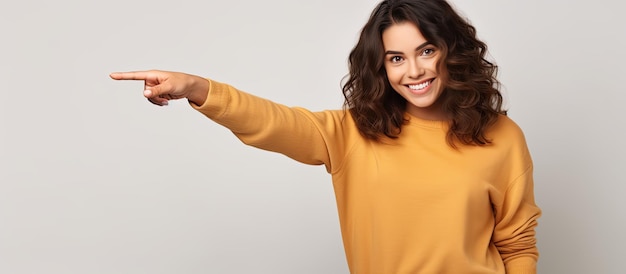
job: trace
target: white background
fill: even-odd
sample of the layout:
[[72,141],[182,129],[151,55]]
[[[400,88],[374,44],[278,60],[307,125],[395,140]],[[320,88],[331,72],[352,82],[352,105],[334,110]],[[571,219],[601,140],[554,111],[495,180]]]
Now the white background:
[[[183,1],[142,0],[80,1],[2,1],[0,10],[0,273],[24,274],[31,273],[347,273],[331,182],[323,167],[302,165],[285,157],[241,145],[236,138],[180,101],[162,108],[151,105],[142,96],[142,82],[114,82],[107,77],[113,71],[158,69],[182,71],[209,77],[284,104],[317,110],[341,108],[340,80],[347,73],[346,58],[376,1],[349,0]],[[539,225],[540,273],[626,273],[624,264],[626,240],[626,190],[624,130],[626,22],[618,1],[540,1],[454,0],[454,4],[475,25],[498,65],[511,117],[524,129],[535,162],[536,198],[544,213]]]

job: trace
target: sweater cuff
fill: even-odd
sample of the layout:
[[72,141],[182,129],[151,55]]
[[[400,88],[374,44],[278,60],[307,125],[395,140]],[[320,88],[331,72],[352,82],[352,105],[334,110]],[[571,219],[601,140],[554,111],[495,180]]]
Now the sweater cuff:
[[189,101],[190,106],[210,118],[218,117],[224,114],[227,110],[228,103],[230,100],[229,85],[212,80],[207,78],[209,82],[209,89],[206,100],[202,105],[198,105]]
[[512,260],[509,261],[505,263],[506,271],[507,274],[535,274],[537,273],[536,268],[536,261],[534,258],[530,258],[524,257],[526,258],[519,258]]

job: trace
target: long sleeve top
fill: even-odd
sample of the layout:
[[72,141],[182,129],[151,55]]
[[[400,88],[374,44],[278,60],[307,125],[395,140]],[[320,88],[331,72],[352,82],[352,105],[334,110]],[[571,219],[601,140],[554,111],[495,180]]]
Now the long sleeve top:
[[354,274],[490,274],[525,274],[536,273],[537,252],[535,230],[541,211],[535,204],[533,190],[532,161],[522,131],[509,117],[502,115],[486,134],[492,143],[484,146],[462,145],[455,149],[446,144],[447,122],[424,120],[407,114],[407,121],[397,139],[386,138],[376,141],[364,138],[359,132],[349,112],[345,110],[330,110],[314,112],[301,108],[284,106],[240,91],[231,86],[211,80],[209,95],[204,105],[191,105],[212,120],[228,128],[245,144],[280,153],[306,164],[323,165],[332,177],[344,247],[350,272]]

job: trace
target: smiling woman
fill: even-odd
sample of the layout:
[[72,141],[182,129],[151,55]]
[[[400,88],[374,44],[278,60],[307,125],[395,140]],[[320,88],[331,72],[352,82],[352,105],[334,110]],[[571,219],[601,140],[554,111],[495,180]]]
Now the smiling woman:
[[447,115],[441,106],[439,98],[443,90],[442,79],[438,78],[437,65],[440,57],[438,49],[425,39],[415,24],[406,22],[392,25],[381,35],[386,55],[385,68],[389,82],[392,88],[402,96],[407,102],[406,111],[416,117],[428,120],[445,120]]
[[186,98],[191,106],[207,117],[231,130],[245,144],[286,155],[302,163],[325,166],[333,180],[344,246],[350,271],[359,274],[390,273],[522,274],[535,273],[538,255],[535,237],[535,227],[541,212],[534,202],[532,161],[522,131],[502,110],[495,65],[485,60],[486,46],[475,37],[475,30],[443,0],[387,0],[381,2],[374,10],[349,58],[350,71],[344,86],[345,109],[314,112],[301,108],[292,108],[257,97],[215,80],[178,72],[152,71],[112,73],[111,78],[118,80],[139,80],[145,83],[144,96],[157,105],[166,105],[169,100]]
[[[496,78],[497,66],[486,60],[487,46],[477,38],[475,28],[462,18],[444,1],[390,1],[389,5],[382,4],[372,14],[361,34],[359,41],[351,53],[349,59],[352,70],[343,90],[347,105],[355,119],[360,131],[367,137],[375,140],[382,135],[393,138],[399,133],[404,119],[404,113],[409,109],[408,113],[430,119],[448,121],[450,126],[446,138],[450,146],[455,146],[455,142],[484,145],[490,142],[485,135],[485,130],[496,121],[499,115],[507,113],[501,108],[503,99],[499,89],[499,82]],[[438,89],[428,88],[437,92],[424,94],[423,98],[429,98],[433,102],[416,109],[416,104],[406,104],[406,101],[416,102],[415,93],[405,86],[409,84],[425,84],[415,79],[396,79],[405,71],[413,74],[420,73],[420,69],[428,70],[429,76]],[[417,54],[419,49],[424,49],[428,54],[419,53],[420,58],[409,58],[408,54]],[[432,63],[426,62],[430,56],[435,59]],[[415,96],[406,97],[402,90]],[[425,80],[423,76],[412,75]],[[383,60],[383,54],[389,58]]]

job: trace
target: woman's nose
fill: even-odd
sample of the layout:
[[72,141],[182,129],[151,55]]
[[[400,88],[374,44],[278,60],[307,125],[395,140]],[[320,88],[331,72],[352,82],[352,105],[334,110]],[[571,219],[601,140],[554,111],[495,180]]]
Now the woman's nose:
[[408,63],[408,68],[407,75],[411,78],[417,79],[418,78],[422,75],[423,75],[425,70],[418,60],[414,60]]

